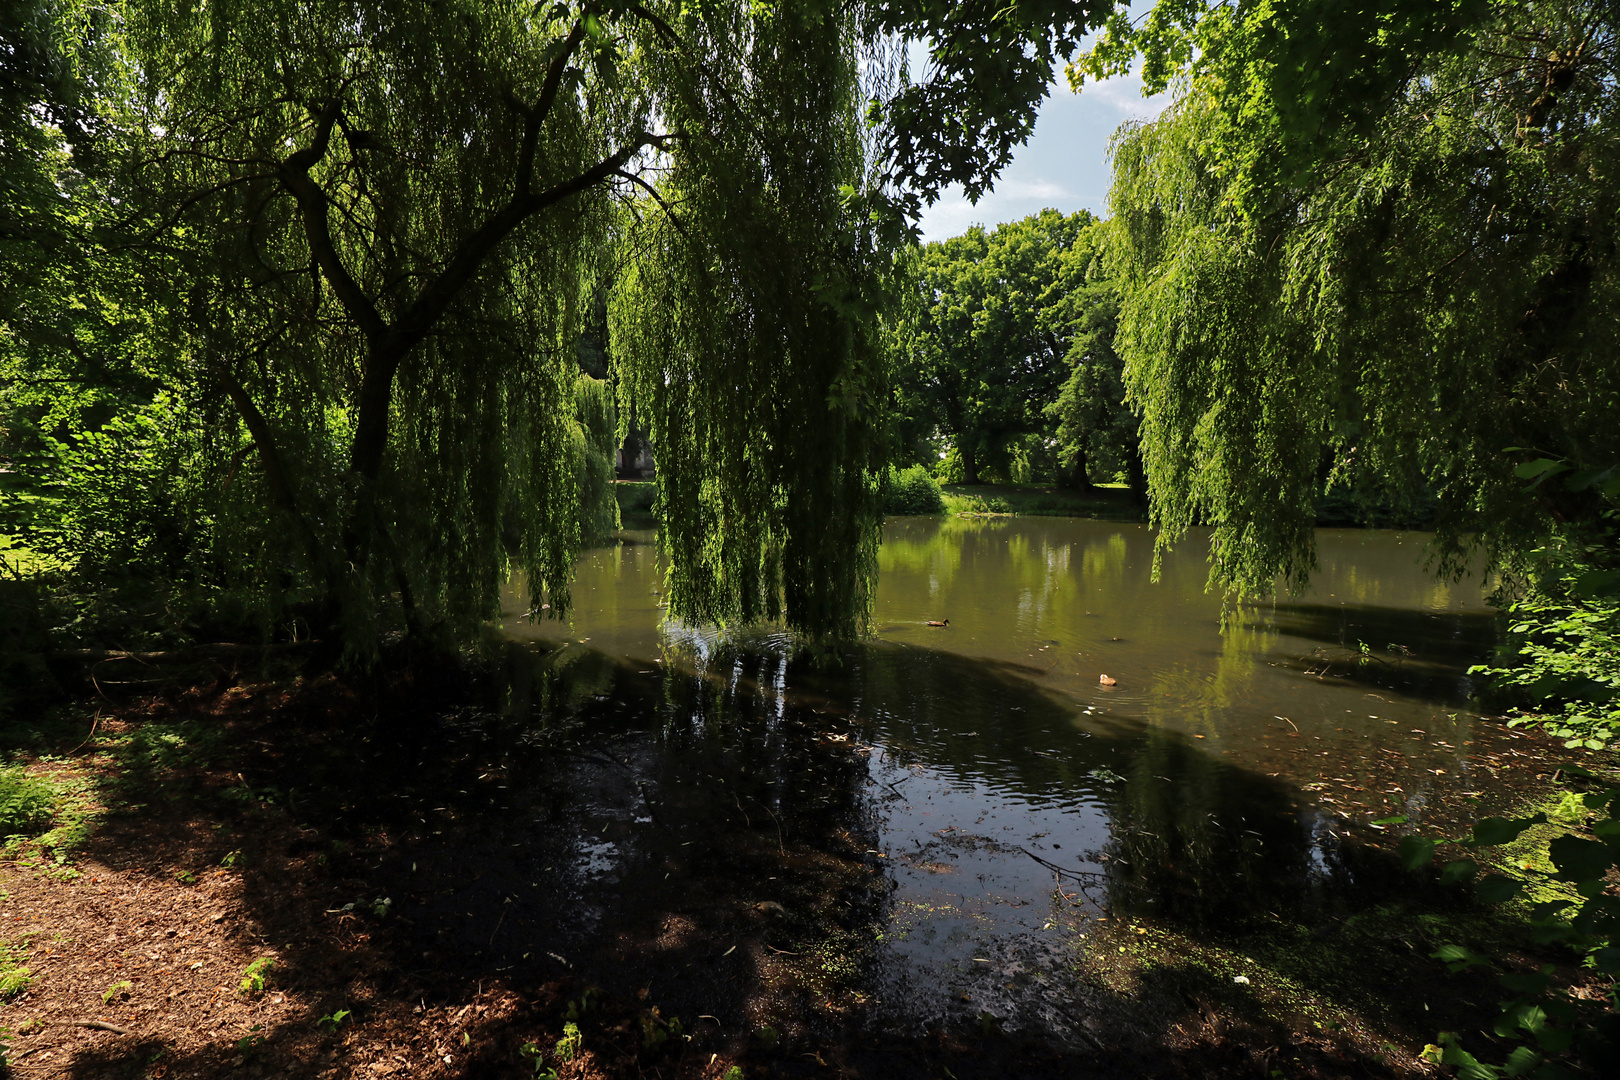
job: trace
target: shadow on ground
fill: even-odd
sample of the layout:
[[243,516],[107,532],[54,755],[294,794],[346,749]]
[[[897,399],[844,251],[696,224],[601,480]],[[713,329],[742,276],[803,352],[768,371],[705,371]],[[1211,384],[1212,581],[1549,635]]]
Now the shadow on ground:
[[[294,688],[220,683],[123,713],[133,723],[107,791],[115,811],[83,848],[88,860],[162,883],[227,862],[241,881],[227,925],[278,958],[274,986],[299,1006],[267,1029],[184,1049],[162,1039],[79,1053],[64,1076],[530,1076],[551,1067],[563,1076],[718,1077],[735,1063],[748,1076],[982,1076],[1253,1075],[1393,1075],[1406,1055],[1381,1050],[1384,1041],[1419,1045],[1442,1027],[1472,1031],[1486,1014],[1437,965],[1411,905],[1444,912],[1453,901],[1408,882],[1385,853],[1346,842],[1327,847],[1291,792],[1161,731],[1097,733],[1091,740],[1098,762],[1147,761],[1181,786],[1100,788],[1120,826],[1093,882],[1124,936],[1138,919],[1154,934],[1096,940],[1069,955],[1063,1037],[1002,1033],[991,1014],[923,1016],[904,1032],[866,1022],[892,880],[877,851],[858,661],[848,679],[767,654],[736,652],[681,673],[639,670],[578,648],[544,655],[509,645],[493,651],[480,678],[400,679],[359,692],[330,678]],[[940,686],[913,688],[1025,711],[1056,707],[1023,673],[955,660]],[[1268,997],[1244,991],[1224,964],[1241,951],[1263,956],[1284,985]],[[1309,1012],[1326,1001],[1361,1028],[1328,1033]],[[1376,932],[1355,926],[1370,911],[1383,912]],[[316,1021],[343,1009],[350,1015],[327,1031]]]

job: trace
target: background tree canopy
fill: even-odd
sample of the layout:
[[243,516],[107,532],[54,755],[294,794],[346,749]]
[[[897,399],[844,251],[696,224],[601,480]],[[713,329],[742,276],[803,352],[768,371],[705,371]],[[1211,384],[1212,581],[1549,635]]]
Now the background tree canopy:
[[1066,291],[1065,257],[1093,220],[1085,211],[1067,216],[1051,210],[988,231],[976,226],[961,236],[922,247],[914,267],[915,315],[901,335],[900,386],[905,408],[948,437],[966,484],[981,483],[981,472],[1004,476],[1015,443],[1045,429],[1043,407],[1055,397],[1066,376],[1069,328],[1058,306]]

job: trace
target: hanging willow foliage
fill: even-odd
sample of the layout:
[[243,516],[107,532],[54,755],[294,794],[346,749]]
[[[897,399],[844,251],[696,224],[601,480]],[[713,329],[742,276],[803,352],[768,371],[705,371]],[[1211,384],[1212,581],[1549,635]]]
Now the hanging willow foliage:
[[[526,575],[533,605],[565,614],[572,563],[585,536],[608,527],[609,394],[579,377],[576,345],[597,297],[614,281],[615,397],[652,428],[659,457],[673,612],[732,623],[775,616],[819,639],[848,638],[863,626],[873,576],[884,374],[877,316],[892,299],[885,281],[918,209],[950,182],[981,193],[1031,126],[1052,65],[1109,3],[952,4],[934,0],[359,0],[26,0],[21,17],[0,17],[7,50],[29,62],[0,80],[0,94],[25,106],[0,126],[86,157],[85,117],[109,118],[133,165],[97,174],[96,214],[57,215],[109,258],[79,266],[81,285],[27,289],[27,321],[0,310],[0,377],[119,385],[53,419],[42,391],[1,417],[76,427],[57,548],[84,576],[178,578],[235,608],[370,655],[398,629],[462,638],[494,611],[503,581]],[[63,207],[85,178],[40,155],[0,157],[7,185],[24,175],[39,207]],[[907,37],[927,39],[927,79],[908,85]],[[62,260],[25,236],[29,258]],[[78,33],[85,49],[52,44]]]
[[[1312,68],[1248,62],[1285,42],[1308,53],[1317,24],[1304,20],[1279,37],[1280,8],[1224,9],[1199,26],[1208,70],[1196,66],[1179,100],[1155,122],[1128,128],[1116,142],[1113,207],[1124,296],[1117,342],[1142,429],[1154,518],[1170,543],[1196,523],[1211,524],[1212,582],[1239,590],[1269,591],[1278,576],[1301,586],[1314,566],[1314,502],[1334,485],[1396,504],[1434,499],[1440,569],[1459,573],[1476,551],[1509,571],[1560,529],[1576,525],[1610,537],[1620,455],[1614,420],[1620,385],[1620,144],[1616,136],[1620,35],[1613,5],[1599,0],[1557,0],[1553,3],[1476,5],[1487,15],[1466,38],[1447,32],[1440,45],[1375,66],[1397,76],[1363,122],[1299,128],[1289,79],[1314,77]],[[1282,168],[1311,138],[1316,168]],[[1238,77],[1254,80],[1245,96],[1231,93]]]
[[879,410],[887,380],[877,318],[888,261],[870,228],[850,211],[865,168],[858,122],[856,27],[840,7],[806,5],[757,22],[738,8],[727,22],[711,18],[702,28],[705,50],[752,73],[748,85],[721,96],[692,81],[665,104],[672,128],[709,130],[715,137],[676,144],[658,191],[668,213],[649,203],[625,234],[625,267],[610,305],[611,344],[625,396],[649,418],[656,453],[671,615],[730,624],[778,618],[818,639],[849,638],[864,628],[875,571],[879,480],[884,462]]
[[[818,638],[850,637],[863,625],[875,564],[883,363],[875,342],[877,301],[889,261],[873,235],[859,64],[865,8],[843,4],[514,3],[507,0],[282,0],[180,4],[133,0],[127,10],[144,150],[130,178],[129,256],[160,289],[147,340],[172,391],[143,411],[146,431],[166,432],[162,469],[180,504],[188,572],[283,618],[302,613],[364,655],[397,628],[462,638],[494,611],[505,579],[525,575],[534,609],[565,615],[579,545],[618,524],[610,487],[618,398],[650,422],[659,457],[675,615],[731,622],[778,617]],[[581,375],[577,349],[588,311],[612,270],[619,284],[612,301],[617,388]]]

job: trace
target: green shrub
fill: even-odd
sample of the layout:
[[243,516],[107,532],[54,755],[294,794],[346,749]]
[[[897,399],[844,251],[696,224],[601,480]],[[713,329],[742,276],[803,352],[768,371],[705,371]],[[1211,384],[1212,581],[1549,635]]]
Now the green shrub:
[[657,483],[646,481],[619,481],[613,486],[621,514],[656,514],[655,505],[657,493]]
[[903,470],[890,469],[884,485],[883,509],[886,514],[899,515],[921,515],[942,514],[945,509],[944,496],[939,484],[922,465],[916,465]]
[[[1620,862],[1620,787],[1608,786],[1564,801],[1586,820],[1583,835],[1568,833],[1549,840],[1540,854],[1552,871],[1538,870],[1532,860],[1521,861],[1514,878],[1494,873],[1479,875],[1480,864],[1466,857],[1445,863],[1441,882],[1472,881],[1476,898],[1487,903],[1503,903],[1528,894],[1554,897],[1527,902],[1528,925],[1532,938],[1541,946],[1562,946],[1601,985],[1603,996],[1596,1002],[1573,995],[1556,977],[1552,965],[1530,972],[1505,957],[1500,963],[1456,943],[1443,944],[1433,955],[1458,973],[1474,968],[1498,969],[1497,982],[1506,993],[1492,1031],[1510,1052],[1501,1066],[1484,1062],[1463,1047],[1455,1033],[1445,1032],[1423,1054],[1431,1064],[1458,1066],[1458,1075],[1476,1080],[1523,1076],[1549,1080],[1573,1075],[1570,1070],[1614,1059],[1620,1035],[1620,1021],[1614,1010],[1620,966],[1620,949],[1614,942],[1620,924],[1620,898],[1610,895],[1606,879]],[[1452,842],[1473,850],[1511,844],[1532,827],[1548,821],[1545,812],[1518,819],[1486,818],[1479,821],[1470,835]],[[1401,840],[1400,855],[1407,868],[1418,869],[1432,862],[1439,841],[1411,834]],[[1589,771],[1568,767],[1570,775],[1598,781]]]
[[1499,666],[1481,665],[1470,669],[1472,673],[1491,675],[1495,688],[1520,699],[1527,713],[1511,725],[1539,724],[1570,748],[1604,749],[1620,740],[1620,600],[1605,594],[1614,591],[1620,571],[1596,571],[1575,565],[1567,571],[1552,596],[1535,591],[1509,607],[1508,663]]
[[29,776],[21,766],[0,768],[0,837],[37,831],[50,823],[54,814],[55,798],[51,784],[37,777]]
[[14,944],[0,944],[0,1001],[7,1000],[22,992],[34,980],[30,970],[23,962],[27,948]]

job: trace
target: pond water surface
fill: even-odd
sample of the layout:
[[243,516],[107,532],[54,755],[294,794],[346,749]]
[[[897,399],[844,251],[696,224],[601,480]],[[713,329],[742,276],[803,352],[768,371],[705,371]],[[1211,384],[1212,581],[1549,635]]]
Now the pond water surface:
[[[513,880],[546,873],[534,903],[574,914],[545,955],[630,965],[627,985],[716,928],[711,909],[728,908],[727,925],[765,925],[764,937],[737,956],[706,944],[687,961],[712,967],[713,994],[693,999],[721,1023],[761,1023],[792,1004],[724,989],[800,965],[794,999],[857,1006],[866,1023],[909,1032],[973,1017],[1083,1043],[1107,1010],[1077,978],[1075,957],[1109,920],[1150,919],[1210,930],[1256,916],[1332,912],[1390,877],[1389,836],[1372,821],[1402,813],[1421,825],[1436,801],[1490,800],[1514,776],[1510,732],[1472,711],[1468,666],[1489,655],[1496,629],[1478,579],[1442,584],[1424,569],[1424,534],[1323,530],[1312,590],[1230,613],[1223,634],[1221,598],[1206,592],[1202,537],[1190,536],[1152,581],[1153,537],[1144,526],[1068,519],[900,519],[886,525],[871,640],[829,666],[808,662],[783,637],[757,633],[723,641],[707,630],[664,622],[661,570],[651,533],[632,533],[581,558],[571,623],[527,621],[513,603],[502,632],[538,658],[531,673],[517,660],[506,709],[554,723],[571,716],[586,746],[552,811],[583,839],[529,855]],[[803,971],[801,906],[841,919],[849,957],[840,985],[858,988],[849,1002]],[[832,835],[842,837],[844,870],[817,867]],[[817,890],[804,882],[817,874],[846,884]],[[819,971],[838,973],[838,956],[821,955]]]

